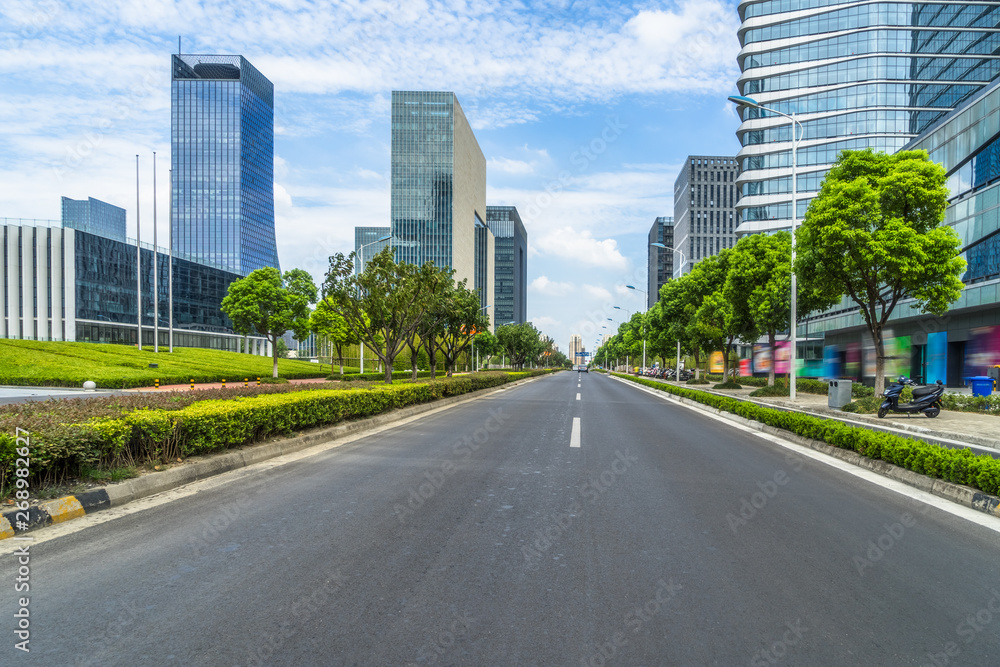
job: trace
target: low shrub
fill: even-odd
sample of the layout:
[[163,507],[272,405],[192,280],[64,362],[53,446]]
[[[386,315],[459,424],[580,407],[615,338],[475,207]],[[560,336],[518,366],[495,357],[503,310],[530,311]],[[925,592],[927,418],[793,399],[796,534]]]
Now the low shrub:
[[[384,381],[386,374],[382,371],[377,372],[355,373],[346,373],[342,376],[339,374],[333,374],[327,379],[334,380],[341,380],[346,382],[363,381]],[[394,370],[392,374],[393,380],[402,379],[408,379],[412,378],[412,371],[408,370],[404,371]],[[418,371],[417,378],[431,378],[431,371]],[[445,371],[437,371],[435,375],[438,378],[445,376]]]
[[993,495],[1000,493],[1000,461],[987,454],[975,455],[969,450],[951,449],[896,435],[848,425],[834,420],[761,406],[752,402],[627,376],[620,374],[613,374],[618,377],[663,391],[750,419],[792,432],[803,437],[824,442],[832,446],[852,450],[868,458],[882,460],[919,473],[972,487]]
[[750,393],[749,396],[754,397],[787,397],[791,394],[788,386],[777,382],[774,386],[763,386]]
[[705,385],[710,384],[708,380],[696,378],[692,378],[685,382],[689,385]]
[[852,398],[858,399],[872,397],[874,396],[874,388],[870,387],[858,382],[854,382],[852,385]]
[[263,385],[265,384],[270,385],[285,384],[289,384],[289,380],[280,376],[276,378],[274,377],[261,377],[259,381]]
[[877,413],[878,409],[882,402],[881,397],[876,397],[873,395],[855,400],[840,409],[845,412],[861,414],[873,414]]
[[713,389],[743,389],[742,385],[739,384],[733,381],[727,381],[714,385]]

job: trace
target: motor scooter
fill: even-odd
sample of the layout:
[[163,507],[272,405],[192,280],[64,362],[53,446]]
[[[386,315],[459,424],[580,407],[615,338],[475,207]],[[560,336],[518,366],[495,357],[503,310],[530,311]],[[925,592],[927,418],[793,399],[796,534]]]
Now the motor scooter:
[[[884,400],[878,411],[878,417],[883,418],[888,412],[903,413],[923,413],[929,418],[937,417],[941,409],[941,399],[945,388],[939,379],[934,385],[918,385],[904,376],[901,376],[883,392]],[[911,402],[899,405],[898,400],[901,393],[906,386],[913,386],[913,398]]]

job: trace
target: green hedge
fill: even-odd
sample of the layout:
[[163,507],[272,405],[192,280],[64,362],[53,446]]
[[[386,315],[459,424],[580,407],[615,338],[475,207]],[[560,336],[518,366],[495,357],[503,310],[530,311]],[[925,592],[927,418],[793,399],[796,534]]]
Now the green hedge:
[[[380,372],[352,373],[345,373],[342,377],[338,372],[332,375],[327,379],[334,380],[340,380],[348,382],[357,381],[384,381],[385,377],[385,373],[381,371]],[[412,370],[408,370],[404,371],[394,370],[392,376],[394,380],[399,379],[410,379],[412,376]],[[418,379],[427,378],[431,377],[431,371],[418,371],[417,375]],[[445,371],[438,371],[435,375],[439,378],[445,375]]]
[[616,373],[615,376],[688,399],[765,424],[790,431],[805,438],[821,441],[836,447],[851,450],[871,459],[883,460],[918,473],[972,487],[993,495],[1000,493],[1000,461],[987,454],[977,456],[967,449],[951,449],[887,433],[846,425],[839,421],[768,408],[734,398],[716,395]]
[[[419,383],[406,383],[351,389],[322,389],[199,401],[177,409],[135,409],[115,417],[94,417],[80,424],[55,424],[31,434],[31,469],[33,484],[61,481],[78,473],[82,466],[114,465],[122,461],[137,462],[164,461],[246,445],[267,438],[372,415],[393,409],[466,393],[552,372],[539,370],[514,373],[490,372]],[[8,492],[14,476],[14,459],[6,437],[0,437],[0,490]]]

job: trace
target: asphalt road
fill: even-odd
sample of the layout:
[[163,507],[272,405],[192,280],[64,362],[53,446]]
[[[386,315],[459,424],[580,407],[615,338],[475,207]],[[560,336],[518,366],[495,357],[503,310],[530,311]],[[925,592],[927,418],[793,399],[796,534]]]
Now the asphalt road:
[[560,373],[448,410],[294,463],[249,475],[186,498],[38,544],[31,548],[30,655],[13,649],[15,557],[3,555],[0,612],[7,628],[0,663],[51,665],[594,665],[995,665],[1000,651],[999,533],[943,512],[596,373]]

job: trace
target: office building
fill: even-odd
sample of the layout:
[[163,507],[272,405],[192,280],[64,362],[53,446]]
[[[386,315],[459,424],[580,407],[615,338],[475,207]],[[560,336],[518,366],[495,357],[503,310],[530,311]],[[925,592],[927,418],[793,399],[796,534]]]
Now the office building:
[[495,260],[494,318],[496,322],[501,324],[510,322],[521,323],[527,321],[527,234],[515,206],[486,206],[486,224],[495,235]]
[[[993,366],[1000,365],[1000,138],[1000,79],[975,94],[902,147],[906,150],[927,150],[932,160],[941,164],[947,172],[950,197],[943,224],[951,226],[961,239],[961,252],[968,265],[962,279],[966,287],[944,317],[922,315],[911,307],[912,299],[899,302],[887,324],[887,376],[902,374],[928,384],[940,380],[951,386],[964,386],[966,377],[986,375]],[[822,337],[822,376],[830,377],[874,378],[874,354],[860,311],[846,297],[839,305],[799,325],[800,337],[807,331],[812,338]]]
[[[658,301],[660,288],[673,276],[673,259],[674,255],[673,246],[674,229],[672,216],[656,217],[648,235],[647,292],[647,309],[651,308]],[[671,249],[662,248],[651,244],[658,243]]]
[[570,338],[567,357],[573,364],[582,364],[587,362],[585,349],[582,342],[582,337],[578,334],[573,334]]
[[355,251],[357,258],[355,265],[355,273],[362,272],[370,259],[390,245],[390,227],[355,227]]
[[243,276],[265,266],[279,268],[275,237],[274,196],[273,85],[241,55],[172,55],[171,120],[172,161],[172,235],[174,251],[205,265]]
[[61,201],[62,215],[62,228],[73,229],[123,242],[126,242],[126,210],[91,197],[85,200],[75,200],[64,196]]
[[[391,230],[396,259],[418,265],[430,261],[439,266],[454,269],[456,281],[466,280],[470,287],[476,285],[476,228],[486,224],[486,161],[456,96],[450,92],[416,91],[393,91],[391,103],[392,116],[391,157]],[[483,284],[492,286],[494,279],[493,256],[487,253],[483,257],[487,262]]]
[[[133,344],[138,341],[136,248],[135,241],[119,240],[50,221],[0,218],[0,303],[4,304],[0,325],[0,338]],[[173,256],[174,295],[174,344],[179,347],[198,347],[237,351],[246,337],[234,333],[231,322],[219,308],[231,282],[241,277],[236,274]],[[153,247],[144,243],[141,250],[142,282],[143,345],[154,344]],[[168,274],[170,258],[166,248],[158,249],[158,278],[160,346],[168,345],[169,307]],[[269,350],[265,338],[250,337],[250,348],[261,355]]]
[[[488,314],[491,322],[497,321],[495,313],[495,273],[492,279],[489,273],[490,266],[494,266],[495,256],[495,237],[489,227],[477,218],[475,228],[475,279],[473,287],[479,295],[481,309]],[[494,328],[491,324],[490,329]]]
[[717,254],[720,250],[734,247],[736,240],[736,205],[739,198],[736,185],[739,172],[737,161],[733,156],[688,156],[674,184],[673,246],[676,251],[676,259],[673,263],[672,276],[676,278],[690,273],[691,267],[703,258]]
[[[903,147],[943,115],[971,97],[1000,72],[1000,31],[1000,2],[856,3],[844,4],[839,0],[812,0],[808,2],[748,1],[738,4],[741,17],[739,65],[742,73],[737,84],[739,93],[782,113],[795,115],[804,132],[797,153],[797,195],[799,220],[841,150],[870,148],[891,153]],[[741,168],[738,234],[766,232],[791,228],[791,132],[789,119],[757,108],[739,107],[742,122],[737,132],[742,147],[738,154]]]

